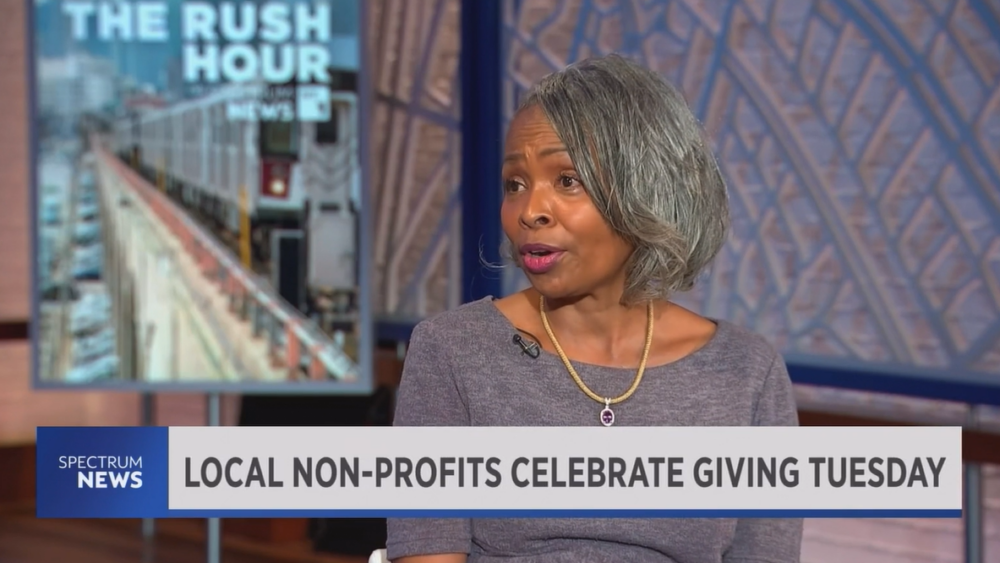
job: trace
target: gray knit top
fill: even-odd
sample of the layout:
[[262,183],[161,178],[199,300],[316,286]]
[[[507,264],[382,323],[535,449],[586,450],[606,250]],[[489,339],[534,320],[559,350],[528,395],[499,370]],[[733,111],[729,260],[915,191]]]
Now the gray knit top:
[[[600,407],[577,387],[557,355],[544,351],[534,359],[512,341],[517,330],[493,303],[493,298],[485,298],[427,319],[413,330],[397,400],[395,426],[597,426]],[[389,558],[436,553],[468,553],[470,563],[579,563],[602,562],[719,563],[798,563],[802,532],[802,519],[389,519],[387,548]],[[716,320],[717,332],[701,349],[671,364],[649,367],[638,390],[626,401],[615,406],[616,426],[787,426],[798,425],[791,383],[782,357],[761,337],[731,323]],[[635,371],[574,362],[574,367],[592,390],[602,396],[619,396],[632,381]]]

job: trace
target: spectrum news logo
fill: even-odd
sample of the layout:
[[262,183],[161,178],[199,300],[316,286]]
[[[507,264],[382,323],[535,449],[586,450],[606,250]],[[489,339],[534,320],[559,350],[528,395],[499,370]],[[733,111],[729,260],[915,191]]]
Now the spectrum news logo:
[[76,471],[77,488],[84,489],[138,489],[142,487],[142,456],[80,455],[82,456],[59,456],[58,461],[58,469]]

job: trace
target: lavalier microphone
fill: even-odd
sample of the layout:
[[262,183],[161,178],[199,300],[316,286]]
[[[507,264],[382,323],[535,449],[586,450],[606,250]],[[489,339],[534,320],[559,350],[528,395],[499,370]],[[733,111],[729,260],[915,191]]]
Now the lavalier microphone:
[[533,359],[537,359],[540,355],[540,345],[536,342],[530,342],[522,337],[519,333],[513,336],[513,342],[519,346],[524,354],[526,354]]

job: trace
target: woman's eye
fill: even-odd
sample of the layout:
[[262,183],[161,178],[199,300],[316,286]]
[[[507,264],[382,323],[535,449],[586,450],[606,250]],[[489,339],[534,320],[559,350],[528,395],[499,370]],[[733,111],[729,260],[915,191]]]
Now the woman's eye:
[[561,175],[559,181],[560,185],[565,188],[571,188],[579,186],[580,184],[579,180],[574,177],[566,175]]
[[510,179],[508,180],[504,180],[503,186],[505,192],[512,192],[517,191],[522,188],[521,183],[516,180]]

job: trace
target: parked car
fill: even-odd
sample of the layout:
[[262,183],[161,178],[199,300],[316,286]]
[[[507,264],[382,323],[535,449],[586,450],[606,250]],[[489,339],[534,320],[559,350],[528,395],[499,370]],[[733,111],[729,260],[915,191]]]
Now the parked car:
[[98,218],[99,209],[95,201],[91,202],[81,202],[77,208],[77,217],[84,220],[93,220]]
[[99,244],[94,244],[89,246],[78,247],[74,255],[73,270],[73,278],[79,280],[96,280],[101,278],[103,270],[103,245]]
[[46,225],[59,225],[62,221],[62,199],[55,196],[47,196],[42,199],[40,207],[40,213],[41,222]]
[[78,179],[78,186],[81,187],[92,190],[96,185],[95,178],[93,172],[89,169],[85,169],[80,172]]
[[65,376],[66,381],[70,383],[84,383],[91,382],[102,379],[109,379],[114,377],[118,374],[119,368],[119,358],[115,355],[106,355],[84,363],[75,365]]
[[92,334],[79,336],[74,340],[73,349],[74,364],[83,364],[103,356],[111,354],[115,351],[115,331],[108,325]]
[[71,315],[71,331],[76,335],[97,330],[109,324],[111,317],[111,307],[110,296],[104,293],[89,293],[84,295],[74,305]]
[[74,241],[78,244],[86,245],[97,241],[101,235],[101,226],[99,222],[93,221],[81,221],[76,224],[74,232]]
[[64,298],[70,301],[75,301],[79,299],[80,295],[78,290],[73,284],[69,283],[57,284],[48,280],[42,283],[41,290],[42,299],[46,301],[57,301]]

